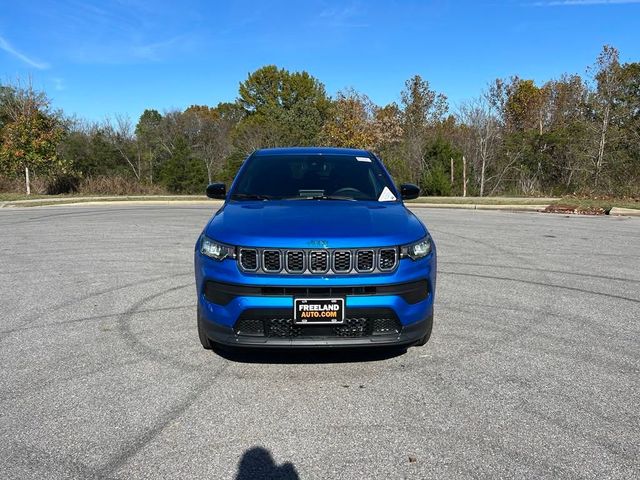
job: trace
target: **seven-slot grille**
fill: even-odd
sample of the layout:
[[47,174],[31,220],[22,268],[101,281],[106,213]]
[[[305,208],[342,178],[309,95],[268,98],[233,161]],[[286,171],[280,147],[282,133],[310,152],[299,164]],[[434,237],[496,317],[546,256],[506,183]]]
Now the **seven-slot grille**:
[[302,250],[249,248],[239,248],[238,263],[241,270],[250,272],[265,273],[314,274],[344,274],[386,272],[394,271],[397,266],[399,258],[397,248],[341,249]]

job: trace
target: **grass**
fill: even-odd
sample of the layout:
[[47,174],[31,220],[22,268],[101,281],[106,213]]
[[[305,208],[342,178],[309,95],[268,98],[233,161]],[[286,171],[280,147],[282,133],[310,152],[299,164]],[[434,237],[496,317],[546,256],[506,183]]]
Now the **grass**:
[[640,199],[626,198],[587,198],[567,196],[550,203],[553,205],[571,206],[579,210],[585,210],[601,208],[606,211],[614,207],[621,208],[640,209]]
[[[580,211],[592,210],[600,208],[606,211],[613,207],[640,209],[640,198],[595,198],[571,196],[563,197],[430,197],[421,197],[417,199],[408,201],[407,203],[488,205],[555,205],[571,207]],[[105,199],[111,201],[138,201],[207,200],[204,195],[130,195],[122,196],[87,194],[59,195],[40,195],[36,194],[28,195],[17,193],[0,193],[0,202],[10,202],[28,200],[32,202],[18,204],[22,206],[35,206],[71,203],[82,203]]]
[[410,200],[406,203],[420,203],[443,204],[458,204],[481,205],[546,205],[558,199],[548,197],[544,198],[526,197],[435,197],[430,196],[419,198],[414,200]]

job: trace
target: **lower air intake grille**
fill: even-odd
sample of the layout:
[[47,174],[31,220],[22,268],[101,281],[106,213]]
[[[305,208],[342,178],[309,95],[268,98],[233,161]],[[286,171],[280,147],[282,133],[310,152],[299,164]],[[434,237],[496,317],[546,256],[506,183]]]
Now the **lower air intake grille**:
[[344,323],[339,325],[295,325],[290,310],[275,310],[251,309],[244,312],[237,321],[234,330],[237,335],[270,337],[275,338],[330,337],[358,338],[371,336],[398,335],[402,328],[394,312],[389,309],[378,309],[370,311],[366,309],[358,309],[348,310]]

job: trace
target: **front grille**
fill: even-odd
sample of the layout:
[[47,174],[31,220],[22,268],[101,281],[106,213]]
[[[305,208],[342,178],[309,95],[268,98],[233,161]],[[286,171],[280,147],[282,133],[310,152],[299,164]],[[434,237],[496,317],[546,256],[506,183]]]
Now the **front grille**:
[[333,270],[338,273],[348,273],[351,269],[351,251],[336,251],[333,255]]
[[311,273],[324,273],[328,271],[328,251],[311,251],[310,254],[310,269]]
[[344,323],[339,325],[298,325],[294,324],[291,311],[276,309],[271,311],[267,310],[250,309],[245,311],[236,322],[234,330],[237,335],[244,336],[258,336],[276,338],[327,337],[350,338],[359,338],[373,336],[391,335],[396,336],[401,332],[402,328],[394,312],[389,309],[379,309],[375,310],[359,309],[348,310]]
[[268,272],[278,272],[282,269],[281,262],[281,255],[280,251],[276,250],[265,250],[263,253],[263,269]]
[[379,269],[383,271],[388,271],[394,269],[395,267],[397,255],[396,249],[381,249],[379,256]]
[[315,274],[344,274],[390,272],[396,269],[398,265],[398,248],[329,249],[317,250],[293,250],[273,248],[251,248],[241,247],[239,250],[238,265],[241,270],[249,272],[264,273]]
[[286,270],[291,273],[300,273],[304,272],[305,266],[304,258],[305,256],[303,251],[288,251],[286,254]]
[[373,250],[362,250],[357,252],[356,269],[360,272],[368,272],[373,270],[375,266],[374,259],[374,254]]
[[243,269],[249,271],[253,271],[257,270],[258,266],[257,260],[258,258],[257,251],[252,249],[240,249],[239,258],[239,263]]

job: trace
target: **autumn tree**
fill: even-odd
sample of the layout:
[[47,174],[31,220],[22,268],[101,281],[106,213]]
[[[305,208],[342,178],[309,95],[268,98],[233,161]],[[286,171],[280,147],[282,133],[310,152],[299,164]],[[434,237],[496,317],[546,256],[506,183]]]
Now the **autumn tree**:
[[57,147],[64,134],[64,130],[58,117],[50,108],[50,102],[44,93],[35,91],[30,84],[25,87],[3,87],[0,118],[2,117],[0,151],[0,170],[8,174],[14,174],[18,172],[24,172],[26,193],[31,194],[30,175],[36,172],[41,175],[55,175],[65,173],[68,166],[63,159],[58,156]]
[[359,93],[352,89],[348,89],[338,93],[333,103],[329,120],[324,124],[322,135],[323,143],[331,146],[370,149],[374,146],[376,139],[374,127],[375,105],[367,96]]

